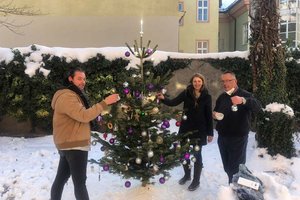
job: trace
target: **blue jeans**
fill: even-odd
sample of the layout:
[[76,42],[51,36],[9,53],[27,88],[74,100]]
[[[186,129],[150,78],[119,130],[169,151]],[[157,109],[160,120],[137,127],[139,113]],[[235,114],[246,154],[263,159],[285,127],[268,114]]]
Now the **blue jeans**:
[[218,138],[218,144],[220,153],[222,160],[224,170],[227,174],[229,180],[227,181],[231,184],[233,175],[236,174],[239,170],[239,165],[241,164],[245,164],[246,160],[246,152],[248,139],[248,135],[241,137],[224,137],[219,135]]
[[89,200],[89,198],[86,186],[86,172],[88,155],[88,151],[74,150],[63,150],[59,151],[60,159],[56,176],[51,189],[51,200],[61,200],[63,189],[65,184],[71,175],[73,181],[76,200]]

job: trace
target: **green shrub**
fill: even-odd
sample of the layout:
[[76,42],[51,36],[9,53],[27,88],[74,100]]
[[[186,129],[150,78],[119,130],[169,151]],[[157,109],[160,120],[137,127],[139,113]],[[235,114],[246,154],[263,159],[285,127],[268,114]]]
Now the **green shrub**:
[[266,147],[269,154],[272,155],[280,154],[288,158],[290,158],[295,155],[294,139],[295,129],[295,117],[294,117],[283,112],[271,112],[266,109],[258,114],[258,121],[257,128],[256,139],[258,143],[258,147],[264,148]]

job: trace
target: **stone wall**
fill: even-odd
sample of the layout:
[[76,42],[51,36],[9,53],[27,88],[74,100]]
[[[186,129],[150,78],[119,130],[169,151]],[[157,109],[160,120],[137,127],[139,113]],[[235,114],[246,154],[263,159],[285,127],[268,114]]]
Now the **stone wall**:
[[[166,89],[167,89],[167,94],[170,95],[170,98],[176,97],[176,95],[180,93],[188,85],[191,78],[195,73],[200,73],[205,76],[207,85],[209,92],[212,95],[213,109],[215,104],[216,99],[223,90],[222,84],[220,84],[220,77],[222,73],[221,71],[216,69],[206,62],[197,60],[193,60],[190,66],[187,67],[183,69],[178,70],[174,72],[174,76],[171,79],[169,84]],[[182,105],[181,105],[176,108],[182,108]]]

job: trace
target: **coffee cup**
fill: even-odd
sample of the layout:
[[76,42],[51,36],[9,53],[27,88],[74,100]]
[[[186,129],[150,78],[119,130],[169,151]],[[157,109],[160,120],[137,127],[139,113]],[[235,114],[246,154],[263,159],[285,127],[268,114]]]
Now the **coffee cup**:
[[215,112],[215,118],[218,120],[222,120],[224,118],[224,114],[223,113]]

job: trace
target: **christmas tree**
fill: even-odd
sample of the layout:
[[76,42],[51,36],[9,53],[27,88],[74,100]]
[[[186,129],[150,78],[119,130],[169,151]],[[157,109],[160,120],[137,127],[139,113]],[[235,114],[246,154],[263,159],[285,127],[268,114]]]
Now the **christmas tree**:
[[[119,94],[121,98],[118,104],[112,106],[110,112],[98,117],[98,122],[101,127],[101,133],[93,132],[94,139],[93,144],[102,143],[101,150],[105,151],[104,157],[98,160],[92,159],[91,161],[100,165],[104,171],[108,171],[112,173],[119,174],[125,179],[132,178],[140,180],[143,186],[156,182],[151,180],[158,176],[162,185],[170,176],[168,171],[188,159],[190,155],[189,141],[183,141],[183,136],[169,130],[171,118],[177,118],[176,126],[180,126],[181,115],[169,111],[155,98],[158,92],[166,93],[165,87],[171,77],[171,73],[167,73],[162,76],[155,72],[152,62],[145,61],[146,58],[150,58],[157,49],[157,44],[153,49],[149,47],[151,42],[150,39],[145,47],[143,45],[143,32],[141,28],[139,45],[136,39],[132,48],[126,43],[128,51],[124,52],[126,57],[135,56],[140,61],[135,68],[130,68],[127,72],[119,74],[116,82],[116,86],[113,90]],[[125,186],[130,187],[131,183],[127,179]]]

